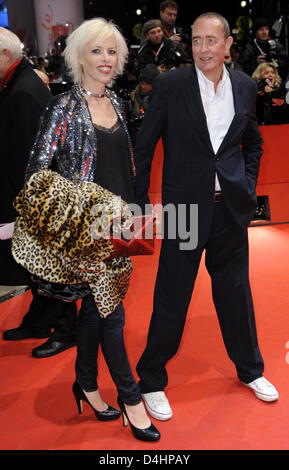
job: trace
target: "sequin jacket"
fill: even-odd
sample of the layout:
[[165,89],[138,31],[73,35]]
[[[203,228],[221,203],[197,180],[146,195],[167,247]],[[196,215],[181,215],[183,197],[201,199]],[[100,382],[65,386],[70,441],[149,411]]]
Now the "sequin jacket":
[[[32,149],[26,172],[26,182],[34,172],[45,169],[50,169],[55,171],[69,180],[74,181],[93,181],[95,170],[97,163],[97,141],[89,109],[85,99],[78,84],[75,84],[69,91],[57,96],[53,97],[49,103],[42,117],[41,126]],[[128,158],[130,159],[131,173],[132,177],[136,176],[132,146],[124,115],[118,99],[115,93],[111,89],[106,89],[106,93],[112,104],[119,118],[128,139]]]
[[[43,114],[41,126],[32,149],[26,172],[26,181],[28,181],[31,175],[37,171],[49,169],[55,171],[65,178],[75,183],[82,182],[93,182],[97,161],[97,140],[88,106],[79,86],[76,84],[67,92],[52,98]],[[94,280],[90,280],[89,284],[101,317],[113,312],[123,298],[128,288],[132,265],[129,257],[120,257],[109,260],[104,260],[105,269],[101,275],[96,275]],[[107,94],[120,120],[128,140],[128,156],[130,163],[132,178],[135,174],[135,170],[132,147],[124,115],[119,102],[113,90],[106,89]]]

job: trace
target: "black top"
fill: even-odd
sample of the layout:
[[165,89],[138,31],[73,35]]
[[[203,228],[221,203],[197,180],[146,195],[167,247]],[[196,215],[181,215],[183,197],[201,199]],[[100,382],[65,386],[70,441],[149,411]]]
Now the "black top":
[[119,120],[110,128],[104,127],[94,124],[97,140],[97,163],[94,178],[94,182],[118,196],[128,203],[133,203],[135,200],[130,166],[127,136]]

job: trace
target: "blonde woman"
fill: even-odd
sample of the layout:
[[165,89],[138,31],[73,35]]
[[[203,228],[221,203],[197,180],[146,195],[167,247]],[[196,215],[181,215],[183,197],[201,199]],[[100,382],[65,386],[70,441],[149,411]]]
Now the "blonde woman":
[[278,72],[278,68],[273,63],[265,62],[258,65],[252,76],[256,80],[258,88],[258,93],[256,105],[257,116],[259,124],[274,124],[286,122],[288,118],[288,109],[285,100],[286,90]]
[[[116,76],[122,73],[128,52],[126,42],[116,25],[101,18],[96,18],[83,22],[68,38],[64,56],[74,82],[70,91],[54,97],[48,106],[37,138],[33,148],[27,171],[27,178],[35,172],[42,169],[52,169],[71,181],[77,179],[84,182],[93,182],[119,196],[128,203],[134,202],[133,180],[134,168],[131,144],[125,120],[115,93],[108,87]],[[100,395],[97,382],[97,365],[98,347],[101,346],[107,364],[118,391],[118,402],[122,412],[124,425],[129,422],[133,435],[138,439],[145,441],[157,441],[161,436],[149,419],[142,402],[139,387],[136,383],[130,368],[123,339],[124,313],[122,298],[127,289],[131,270],[130,258],[122,257],[105,262],[105,273],[95,279],[92,292],[83,298],[78,322],[77,341],[76,379],[72,390],[81,413],[83,400],[93,409],[98,420],[107,421],[119,418],[120,414],[119,410],[107,405]]]

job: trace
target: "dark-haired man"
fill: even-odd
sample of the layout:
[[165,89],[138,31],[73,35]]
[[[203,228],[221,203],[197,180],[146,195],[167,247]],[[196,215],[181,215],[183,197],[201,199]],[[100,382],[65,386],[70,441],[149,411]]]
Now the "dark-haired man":
[[[202,254],[206,250],[206,267],[211,277],[213,298],[227,352],[234,364],[241,383],[251,389],[257,398],[267,402],[277,400],[279,396],[274,386],[263,377],[264,364],[258,345],[253,305],[248,272],[248,237],[247,228],[256,210],[256,196],[255,189],[262,150],[262,141],[255,116],[256,82],[244,73],[224,67],[224,59],[233,42],[228,23],[224,17],[216,13],[206,13],[197,18],[192,27],[192,44],[194,65],[158,76],[155,80],[150,102],[136,141],[136,193],[138,203],[143,207],[149,203],[147,194],[149,186],[151,165],[156,143],[162,137],[164,149],[162,204],[174,206],[178,224],[186,225],[183,233],[187,233],[194,225],[198,227],[198,239],[193,247],[180,232],[177,237],[170,236],[171,220],[164,221],[164,233],[154,294],[154,304],[146,348],[137,366],[141,389],[148,412],[157,419],[166,420],[172,416],[172,411],[164,391],[169,381],[165,365],[176,353],[180,344],[190,301]],[[198,220],[190,217],[192,205],[198,206]]]
[[184,28],[176,24],[177,17],[178,11],[178,4],[173,0],[163,0],[160,5],[160,18],[162,25],[164,34],[167,38],[171,40],[176,41],[183,47],[187,54],[191,55],[191,36],[190,32],[185,31]]
[[161,73],[165,72],[170,69],[178,67],[192,62],[187,54],[177,41],[171,41],[167,38],[164,35],[161,22],[159,19],[152,19],[144,23],[142,33],[145,40],[139,50],[138,57],[138,64],[139,70],[142,70],[146,65],[150,63],[155,65]]
[[251,76],[259,64],[266,62],[272,62],[278,69],[280,76],[284,79],[286,79],[288,72],[288,57],[285,48],[278,40],[274,39],[270,36],[270,25],[268,19],[260,17],[254,20],[252,27],[252,31],[255,37],[247,43],[240,55],[239,61],[244,71]]

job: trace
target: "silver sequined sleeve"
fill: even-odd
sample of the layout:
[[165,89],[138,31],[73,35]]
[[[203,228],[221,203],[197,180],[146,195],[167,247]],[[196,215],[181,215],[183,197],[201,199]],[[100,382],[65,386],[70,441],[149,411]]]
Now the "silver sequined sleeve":
[[55,100],[52,99],[46,108],[42,116],[40,128],[36,137],[30,156],[26,170],[25,178],[26,182],[32,174],[40,170],[47,169],[51,167],[54,156],[60,151],[65,139],[66,120],[62,108],[55,103]]

